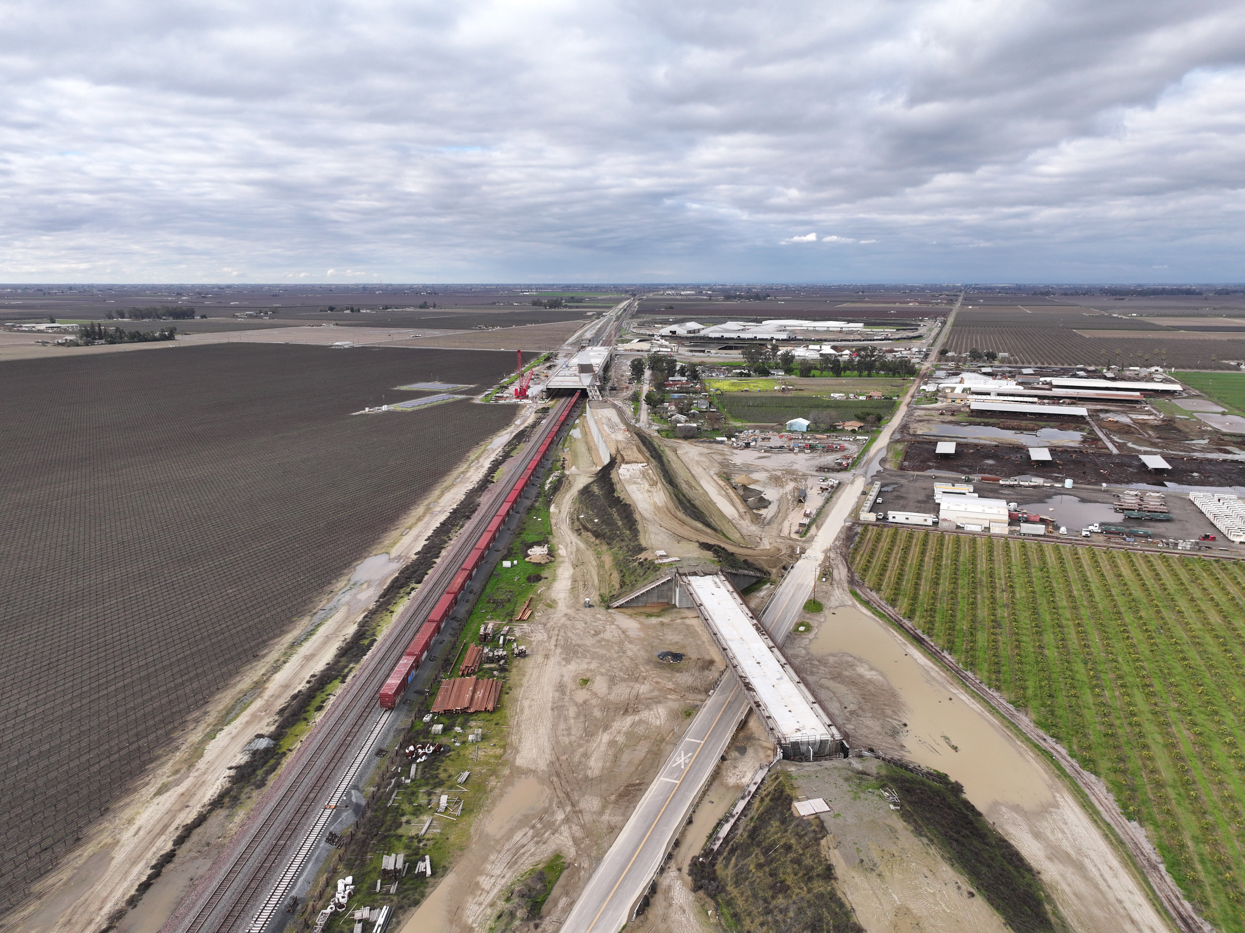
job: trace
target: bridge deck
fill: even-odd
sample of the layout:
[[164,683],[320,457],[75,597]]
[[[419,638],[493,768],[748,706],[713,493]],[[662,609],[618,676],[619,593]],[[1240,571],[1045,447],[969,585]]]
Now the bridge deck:
[[823,757],[844,753],[843,736],[817,704],[814,698],[727,579],[719,574],[708,576],[681,576],[680,581],[687,589],[715,641],[740,680],[756,711],[787,758]]

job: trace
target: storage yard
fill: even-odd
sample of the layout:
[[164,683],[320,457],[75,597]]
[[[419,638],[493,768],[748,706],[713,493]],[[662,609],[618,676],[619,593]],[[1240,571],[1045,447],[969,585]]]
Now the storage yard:
[[[1,742],[14,753],[2,785],[11,803],[4,839],[12,863],[3,897],[7,908],[21,902],[31,885],[163,754],[190,717],[225,687],[329,587],[483,439],[509,422],[512,412],[457,402],[391,417],[351,418],[349,413],[401,385],[438,378],[488,385],[511,366],[510,355],[382,350],[339,353],[325,349],[241,345],[7,362],[0,369],[5,443],[4,584],[3,721]],[[433,456],[410,457],[433,422],[455,417],[460,429],[440,440]],[[90,781],[81,780],[83,748],[91,749]]]
[[961,663],[1030,714],[1038,726],[1064,745],[1086,769],[1104,778],[1126,816],[1145,825],[1175,880],[1218,930],[1245,931],[1239,904],[1245,895],[1245,763],[1240,754],[1245,732],[1237,712],[1245,699],[1238,661],[1245,648],[1245,625],[1238,610],[1245,598],[1245,563],[1113,550],[1061,547],[1036,541],[941,534],[902,528],[863,529],[851,560],[861,579]]
[[1055,482],[1071,479],[1078,485],[1101,485],[1153,484],[1168,481],[1179,484],[1230,487],[1245,483],[1245,467],[1237,459],[1212,459],[1164,454],[1164,458],[1171,466],[1171,470],[1160,478],[1146,467],[1137,454],[1112,454],[1102,449],[1051,448],[1052,460],[1050,466],[1038,466],[1032,462],[1025,447],[958,443],[954,457],[939,457],[936,453],[936,442],[914,440],[906,443],[901,469],[916,472],[936,471],[943,474],[1012,477],[1029,476]]

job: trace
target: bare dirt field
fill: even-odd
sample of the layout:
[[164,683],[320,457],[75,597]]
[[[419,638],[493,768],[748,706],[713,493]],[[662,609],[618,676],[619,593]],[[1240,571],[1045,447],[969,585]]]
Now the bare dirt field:
[[[12,758],[0,783],[11,802],[4,842],[13,860],[3,898],[11,910],[154,765],[174,753],[240,674],[258,677],[265,657],[378,537],[412,510],[476,445],[511,421],[513,410],[457,402],[430,412],[351,418],[360,400],[395,385],[457,372],[459,382],[493,381],[510,360],[470,352],[458,363],[417,350],[366,350],[340,354],[316,348],[249,346],[201,347],[168,353],[19,361],[0,364],[0,392],[5,398],[0,469],[7,485],[0,548],[5,602],[0,614],[4,634],[0,739]],[[457,406],[460,427],[438,444],[439,458],[410,456],[424,435]]]
[[573,334],[590,321],[586,317],[556,322],[503,327],[489,330],[467,330],[439,335],[430,335],[415,339],[399,341],[394,345],[402,346],[477,349],[540,351],[552,350],[562,346]]

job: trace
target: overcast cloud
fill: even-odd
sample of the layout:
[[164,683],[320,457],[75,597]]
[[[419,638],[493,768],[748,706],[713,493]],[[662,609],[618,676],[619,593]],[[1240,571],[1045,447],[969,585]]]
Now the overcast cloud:
[[0,17],[0,281],[1243,281],[1245,275],[1245,5],[1227,0],[1044,0],[868,0],[768,3],[682,1],[236,2],[6,0]]

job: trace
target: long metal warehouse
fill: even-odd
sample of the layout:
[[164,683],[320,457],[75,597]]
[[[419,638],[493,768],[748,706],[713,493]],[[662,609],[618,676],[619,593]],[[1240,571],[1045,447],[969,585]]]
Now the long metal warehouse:
[[1119,381],[1069,377],[1065,378],[1056,377],[1047,380],[1052,386],[1075,389],[1105,389],[1126,392],[1181,392],[1184,388],[1181,384],[1173,382],[1123,382]]
[[972,400],[970,404],[970,410],[974,412],[995,412],[1021,414],[1031,414],[1088,418],[1087,408],[1075,406],[1028,404]]
[[753,706],[786,758],[801,760],[845,755],[847,750],[843,735],[820,708],[811,694],[725,576],[714,575],[680,577],[717,644],[738,677]]

